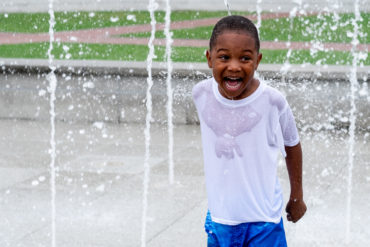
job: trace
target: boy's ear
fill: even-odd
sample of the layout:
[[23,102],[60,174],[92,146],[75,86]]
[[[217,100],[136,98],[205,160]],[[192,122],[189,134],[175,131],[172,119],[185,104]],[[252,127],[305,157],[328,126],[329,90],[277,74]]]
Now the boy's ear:
[[206,56],[208,64],[208,67],[211,68],[212,68],[212,64],[210,52],[208,49],[206,52]]
[[255,65],[255,69],[256,71],[258,67],[260,62],[262,59],[262,53],[258,53],[256,67]]

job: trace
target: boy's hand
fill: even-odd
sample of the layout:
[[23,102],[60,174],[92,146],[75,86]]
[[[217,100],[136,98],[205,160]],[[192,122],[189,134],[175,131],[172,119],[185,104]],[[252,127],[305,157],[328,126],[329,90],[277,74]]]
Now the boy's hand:
[[286,161],[290,183],[291,191],[290,195],[290,199],[286,206],[287,218],[288,221],[292,221],[294,223],[298,221],[306,212],[307,208],[303,200],[302,172],[302,152],[300,142],[295,146],[290,147],[286,146],[285,148],[287,156],[286,157]]
[[295,223],[300,219],[302,218],[305,213],[307,209],[306,205],[303,200],[296,199],[292,199],[292,197],[287,204],[286,208],[287,216],[287,220],[292,222]]

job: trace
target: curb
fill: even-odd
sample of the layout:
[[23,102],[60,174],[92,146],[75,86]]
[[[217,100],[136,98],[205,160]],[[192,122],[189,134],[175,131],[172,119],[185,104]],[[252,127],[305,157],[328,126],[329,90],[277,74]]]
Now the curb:
[[[116,74],[124,76],[147,76],[147,62],[117,61],[91,60],[54,60],[52,65],[56,67],[56,73],[89,74]],[[327,80],[346,80],[349,78],[352,68],[351,66],[335,65],[312,65],[308,64],[296,65],[268,64],[260,64],[258,71],[260,75],[267,78],[278,79],[283,77],[305,79],[311,78]],[[3,73],[18,73],[27,72],[48,73],[50,70],[49,65],[49,61],[45,59],[18,59],[0,58],[0,71]],[[173,63],[173,77],[206,77],[212,74],[206,63]],[[164,62],[153,62],[152,67],[152,76],[164,76],[167,72],[167,64]],[[370,81],[369,75],[370,71],[370,66],[357,66],[357,77],[361,78],[365,81]],[[282,73],[285,69],[286,73]]]

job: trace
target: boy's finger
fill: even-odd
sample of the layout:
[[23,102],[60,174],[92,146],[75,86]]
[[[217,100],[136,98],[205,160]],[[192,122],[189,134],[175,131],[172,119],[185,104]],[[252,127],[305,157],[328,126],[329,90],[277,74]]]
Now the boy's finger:
[[290,214],[288,213],[287,215],[287,219],[288,221],[292,221],[292,218]]

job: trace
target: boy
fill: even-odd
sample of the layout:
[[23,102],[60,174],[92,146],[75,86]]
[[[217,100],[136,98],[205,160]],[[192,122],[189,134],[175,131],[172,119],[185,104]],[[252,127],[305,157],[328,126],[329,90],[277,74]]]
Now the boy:
[[284,97],[276,90],[253,77],[263,55],[259,52],[260,44],[257,29],[250,20],[241,16],[229,16],[220,20],[214,27],[210,41],[210,48],[206,54],[209,66],[212,70],[214,76],[197,84],[193,89],[193,96],[200,120],[209,211],[206,218],[205,228],[208,235],[208,246],[287,246],[286,242],[281,213],[283,205],[282,192],[277,176],[277,153],[281,151],[285,155],[291,188],[290,198],[286,208],[288,221],[297,222],[304,214],[307,208],[303,200],[302,175],[302,154],[295,122],[290,108]]

